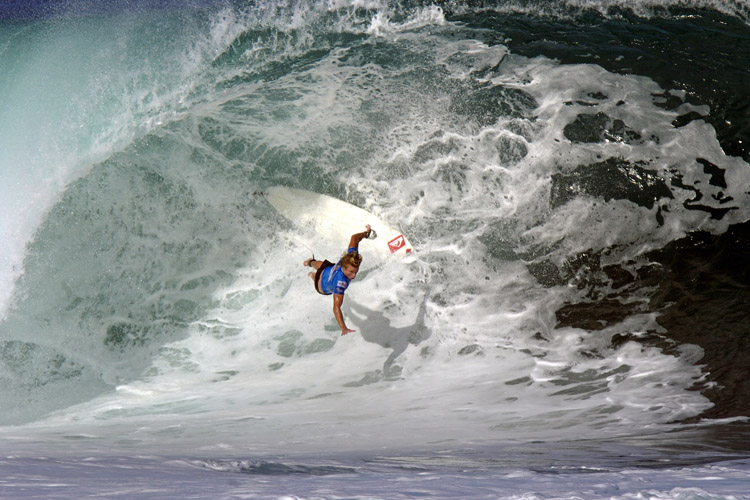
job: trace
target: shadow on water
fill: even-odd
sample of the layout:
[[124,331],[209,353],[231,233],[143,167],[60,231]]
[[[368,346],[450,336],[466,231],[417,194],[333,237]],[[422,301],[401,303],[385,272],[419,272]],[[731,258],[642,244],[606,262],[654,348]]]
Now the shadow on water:
[[363,319],[359,333],[364,340],[381,346],[392,351],[385,361],[382,369],[366,373],[361,380],[345,384],[350,387],[356,387],[373,383],[383,380],[397,380],[400,376],[402,368],[394,363],[399,356],[404,353],[409,345],[417,345],[428,339],[431,335],[431,331],[424,324],[426,308],[425,301],[421,304],[415,320],[413,324],[400,328],[392,326],[390,320],[383,313],[350,301],[344,306],[348,314],[353,314]]

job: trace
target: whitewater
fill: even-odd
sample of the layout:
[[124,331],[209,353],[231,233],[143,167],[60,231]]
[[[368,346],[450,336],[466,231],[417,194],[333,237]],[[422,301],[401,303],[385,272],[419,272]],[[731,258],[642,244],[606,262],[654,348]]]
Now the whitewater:
[[[750,498],[747,385],[750,263],[750,97],[745,86],[750,60],[750,7],[742,2],[547,2],[147,1],[103,3],[81,0],[0,7],[0,378],[0,498],[21,498]],[[312,254],[334,261],[348,244],[293,224],[268,204],[263,190],[285,185],[333,196],[369,211],[405,233],[415,249],[408,257],[375,258],[362,241],[363,267],[345,295],[344,314],[355,333],[341,337],[328,299],[315,294],[302,262]]]

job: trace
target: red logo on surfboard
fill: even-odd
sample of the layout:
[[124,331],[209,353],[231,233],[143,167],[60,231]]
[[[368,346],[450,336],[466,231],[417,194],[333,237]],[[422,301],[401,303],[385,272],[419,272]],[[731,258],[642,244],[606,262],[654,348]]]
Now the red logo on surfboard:
[[406,245],[406,241],[403,235],[399,235],[388,242],[389,250],[390,248],[391,253],[394,253]]

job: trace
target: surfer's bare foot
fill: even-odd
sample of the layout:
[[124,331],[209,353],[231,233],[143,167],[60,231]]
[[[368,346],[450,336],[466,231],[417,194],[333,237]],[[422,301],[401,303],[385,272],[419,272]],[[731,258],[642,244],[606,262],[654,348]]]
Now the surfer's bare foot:
[[315,259],[313,258],[309,258],[303,262],[303,266],[306,267],[312,267],[311,264]]
[[309,272],[308,275],[310,278],[314,279],[315,277],[315,273],[313,272]]

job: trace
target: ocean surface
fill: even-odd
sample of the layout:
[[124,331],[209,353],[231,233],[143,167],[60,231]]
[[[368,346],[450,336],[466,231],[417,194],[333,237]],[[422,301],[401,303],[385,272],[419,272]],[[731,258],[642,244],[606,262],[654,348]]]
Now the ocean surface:
[[[750,499],[750,4],[744,0],[261,1],[129,1],[63,0],[0,3],[0,499],[496,498],[519,499]],[[355,333],[340,337],[329,299],[316,295],[301,263],[312,253],[334,261],[348,244],[287,220],[268,203],[262,192],[282,184],[344,199],[401,229],[415,247],[408,258],[368,259],[368,240],[361,243],[364,261],[344,300],[344,314]]]

